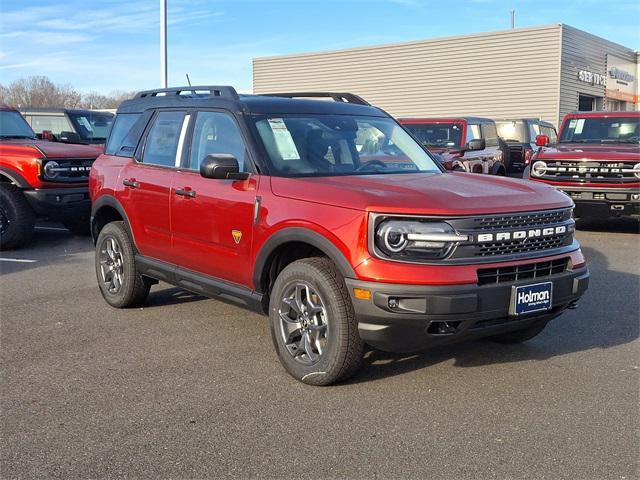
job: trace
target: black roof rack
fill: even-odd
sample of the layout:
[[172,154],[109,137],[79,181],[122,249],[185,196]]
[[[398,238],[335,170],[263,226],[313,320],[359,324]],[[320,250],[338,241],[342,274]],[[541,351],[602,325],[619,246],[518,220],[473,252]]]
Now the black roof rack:
[[230,86],[183,86],[181,87],[163,88],[138,92],[134,98],[163,97],[173,95],[191,97],[226,97],[234,100],[238,100],[239,96],[234,88]]
[[284,97],[289,98],[331,98],[337,102],[350,103],[369,106],[371,105],[361,97],[355,94],[343,92],[294,92],[290,93],[281,93],[259,94],[263,96]]

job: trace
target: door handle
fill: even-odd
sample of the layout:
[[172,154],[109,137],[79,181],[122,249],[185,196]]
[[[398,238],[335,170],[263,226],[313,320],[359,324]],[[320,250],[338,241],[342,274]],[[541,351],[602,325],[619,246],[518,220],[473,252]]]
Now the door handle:
[[176,189],[174,194],[178,195],[192,198],[196,197],[196,191],[190,189],[189,187],[182,189]]
[[134,179],[124,179],[122,183],[125,186],[133,188],[139,188],[140,186],[139,182],[138,182]]

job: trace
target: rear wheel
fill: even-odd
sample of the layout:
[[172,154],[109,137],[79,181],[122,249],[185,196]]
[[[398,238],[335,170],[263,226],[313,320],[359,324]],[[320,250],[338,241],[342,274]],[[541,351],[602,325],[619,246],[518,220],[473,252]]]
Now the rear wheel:
[[137,270],[135,263],[135,255],[134,248],[126,228],[123,222],[118,221],[107,224],[100,232],[96,243],[95,266],[97,278],[100,290],[105,300],[112,306],[118,308],[124,308],[138,306],[144,302],[148,295],[151,283],[145,280]]
[[363,343],[359,337],[354,309],[343,278],[328,258],[310,258],[292,262],[278,276],[271,291],[269,313],[273,343],[282,365],[295,378],[310,385],[327,385],[349,378],[360,368],[363,354]]
[[26,246],[32,239],[35,221],[35,215],[23,193],[17,186],[7,183],[2,183],[0,186],[0,250],[8,250]]
[[536,323],[526,328],[519,330],[489,337],[487,339],[504,344],[515,344],[527,341],[535,337],[543,331],[547,324],[547,321]]

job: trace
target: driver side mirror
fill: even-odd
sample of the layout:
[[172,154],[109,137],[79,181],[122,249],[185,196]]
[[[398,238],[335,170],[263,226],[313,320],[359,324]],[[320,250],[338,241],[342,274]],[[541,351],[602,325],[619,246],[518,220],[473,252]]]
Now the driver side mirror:
[[549,145],[550,141],[549,136],[542,134],[540,134],[536,136],[535,144],[539,147],[544,147],[548,145]]
[[248,178],[250,174],[247,172],[240,172],[237,159],[232,154],[210,154],[201,162],[200,169],[201,176],[205,178],[216,179],[221,179],[244,180]]
[[483,139],[474,139],[469,141],[466,145],[464,150],[467,151],[475,151],[484,150],[486,147],[486,141]]

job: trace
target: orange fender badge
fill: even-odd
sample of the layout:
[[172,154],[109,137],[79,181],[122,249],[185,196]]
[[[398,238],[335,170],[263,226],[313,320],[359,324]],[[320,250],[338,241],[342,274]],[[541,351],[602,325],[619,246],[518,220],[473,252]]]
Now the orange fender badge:
[[232,236],[236,244],[239,244],[241,240],[242,236],[242,232],[238,230],[232,230]]

